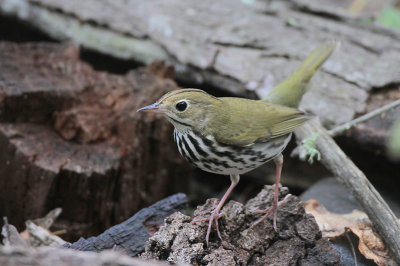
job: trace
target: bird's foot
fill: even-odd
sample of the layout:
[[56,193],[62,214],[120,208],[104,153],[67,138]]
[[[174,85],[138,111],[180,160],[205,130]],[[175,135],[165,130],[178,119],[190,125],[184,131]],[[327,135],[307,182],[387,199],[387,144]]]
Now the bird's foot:
[[212,224],[214,223],[216,228],[217,233],[219,238],[222,240],[221,234],[219,230],[218,221],[218,219],[226,215],[225,214],[224,212],[219,212],[219,210],[218,208],[214,210],[208,218],[192,220],[196,223],[199,222],[204,222],[208,221],[208,228],[206,236],[206,241],[207,245],[208,245],[210,233],[211,233]]
[[273,224],[275,231],[278,231],[277,228],[276,224],[277,214],[278,207],[283,204],[286,203],[290,195],[291,194],[289,194],[285,196],[284,199],[278,202],[272,206],[264,210],[259,210],[252,212],[255,214],[266,213],[262,217],[255,221],[251,226],[251,228],[253,228],[262,222],[272,213],[274,214],[273,220]]

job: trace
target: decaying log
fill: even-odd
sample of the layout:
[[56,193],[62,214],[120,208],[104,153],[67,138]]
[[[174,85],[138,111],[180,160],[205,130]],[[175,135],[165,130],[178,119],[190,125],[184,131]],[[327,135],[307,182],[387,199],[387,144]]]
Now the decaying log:
[[65,244],[64,247],[82,251],[94,251],[99,252],[108,249],[115,249],[132,257],[136,256],[144,250],[146,240],[157,231],[163,223],[166,217],[178,211],[184,211],[188,202],[187,197],[181,193],[169,197],[141,210],[127,220],[120,224],[113,226],[97,237],[91,237],[87,239],[81,238],[77,242],[70,244]]
[[386,30],[370,25],[369,27],[337,18],[319,16],[300,8],[289,1],[221,1],[169,0],[161,2],[152,0],[147,1],[99,0],[80,1],[44,0],[1,0],[0,11],[4,14],[16,16],[34,25],[54,38],[62,40],[72,40],[88,48],[120,58],[131,59],[145,63],[163,59],[176,65],[177,78],[195,85],[209,84],[237,95],[247,95],[255,91],[263,94],[290,74],[310,51],[324,40],[333,38],[341,41],[342,45],[341,50],[335,53],[312,82],[310,91],[303,100],[301,107],[319,115],[325,126],[334,126],[351,120],[355,114],[364,111],[369,91],[400,82],[399,69],[391,67],[399,62],[400,36],[398,32]]
[[371,221],[386,243],[388,247],[392,252],[397,263],[400,263],[400,233],[400,222],[386,203],[361,170],[351,161],[330,136],[317,119],[313,119],[300,128],[296,130],[296,136],[301,140],[309,137],[315,134],[319,134],[316,143],[316,147],[321,153],[321,161],[337,178],[340,183],[347,188],[350,193],[354,196],[365,211]]
[[3,150],[0,154],[0,212],[9,218],[10,222],[21,228],[25,220],[41,217],[49,210],[59,207],[64,210],[54,229],[67,229],[71,238],[99,234],[112,225],[123,221],[143,207],[149,205],[173,192],[184,191],[187,166],[180,157],[172,140],[172,127],[167,121],[155,116],[144,116],[135,112],[139,107],[154,101],[164,93],[177,87],[171,79],[171,69],[158,64],[120,76],[95,71],[87,64],[79,60],[79,49],[71,45],[45,44],[20,44],[1,42],[0,48],[0,146]]
[[[193,223],[191,217],[178,213],[174,214],[166,219],[166,225],[160,228],[160,230],[149,239],[146,249],[140,258],[166,260],[173,263],[178,262],[191,263],[197,265],[287,265],[339,265],[340,255],[332,248],[327,240],[323,239],[313,216],[306,214],[299,199],[295,196],[289,195],[286,203],[279,207],[278,216],[278,234],[274,229],[270,218],[253,228],[249,227],[259,216],[253,214],[254,210],[264,209],[272,204],[273,186],[266,186],[255,198],[248,201],[246,205],[233,201],[227,202],[222,211],[227,214],[219,220],[222,241],[220,241],[214,230],[211,234],[209,246],[205,245],[205,239],[208,223]],[[194,213],[194,219],[208,217],[210,213],[218,203],[218,199],[210,199],[204,205],[197,208]],[[288,194],[288,188],[281,188],[280,193],[281,199]]]
[[[394,67],[399,63],[400,35],[398,31],[372,24],[360,23],[361,18],[376,16],[386,1],[369,2],[364,10],[354,13],[345,8],[345,3],[339,5],[322,1],[309,0],[299,1],[234,1],[224,0],[216,2],[211,0],[203,1],[187,0],[148,1],[96,0],[81,1],[43,0],[0,0],[0,14],[16,17],[34,26],[53,38],[60,40],[72,40],[87,48],[119,58],[148,64],[156,60],[164,60],[176,66],[177,79],[195,86],[209,85],[240,96],[262,96],[291,73],[302,59],[315,47],[325,39],[338,39],[342,46],[323,67],[312,81],[310,88],[301,104],[301,108],[318,115],[325,127],[329,128],[345,123],[374,105],[367,98],[378,93],[387,94],[400,83],[400,68]],[[347,136],[361,143],[366,143],[363,147],[372,146],[382,152],[385,142],[385,137],[394,118],[389,115],[381,122],[377,120],[356,127]]]
[[44,247],[36,250],[30,249],[25,249],[17,247],[0,247],[0,265],[5,266],[26,265],[24,266],[63,265],[102,266],[100,265],[117,266],[157,266],[168,265],[167,263],[154,261],[149,262],[126,256],[117,252],[109,251],[104,251],[100,253],[78,251],[65,249]]

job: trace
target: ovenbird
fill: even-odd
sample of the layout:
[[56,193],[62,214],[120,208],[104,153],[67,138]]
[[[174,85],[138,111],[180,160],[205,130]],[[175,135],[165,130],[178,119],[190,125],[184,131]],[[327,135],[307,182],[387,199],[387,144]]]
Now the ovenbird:
[[309,119],[308,114],[291,107],[296,107],[305,91],[306,84],[318,68],[330,56],[336,44],[329,42],[316,49],[303,63],[293,76],[284,81],[263,100],[254,100],[230,97],[217,98],[199,89],[182,89],[173,91],[166,94],[153,104],[139,109],[138,111],[149,111],[162,113],[174,126],[174,139],[182,156],[197,167],[208,172],[224,175],[230,175],[231,181],[230,186],[209,218],[200,221],[209,221],[206,239],[207,245],[213,223],[215,223],[219,237],[218,220],[221,208],[231,192],[238,183],[240,175],[250,171],[271,160],[275,160],[276,168],[276,174],[273,206],[265,211],[265,215],[253,224],[254,226],[266,218],[270,213],[274,213],[273,225],[276,231],[276,219],[278,204],[279,185],[283,160],[282,152],[288,143],[294,130],[299,127]]

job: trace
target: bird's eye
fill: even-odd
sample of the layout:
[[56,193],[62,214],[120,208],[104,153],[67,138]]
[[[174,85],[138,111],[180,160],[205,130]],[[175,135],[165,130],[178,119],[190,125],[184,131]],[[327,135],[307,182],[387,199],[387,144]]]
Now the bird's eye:
[[180,112],[182,112],[186,110],[187,106],[187,102],[185,101],[181,101],[176,104],[176,109]]

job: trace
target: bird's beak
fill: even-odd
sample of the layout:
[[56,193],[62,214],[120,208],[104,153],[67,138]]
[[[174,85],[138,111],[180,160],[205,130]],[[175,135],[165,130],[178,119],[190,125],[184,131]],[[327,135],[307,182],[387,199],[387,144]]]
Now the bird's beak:
[[156,103],[143,107],[137,110],[136,112],[145,111],[147,111],[155,113],[165,113],[165,110],[162,108],[160,108],[159,103],[156,102]]

